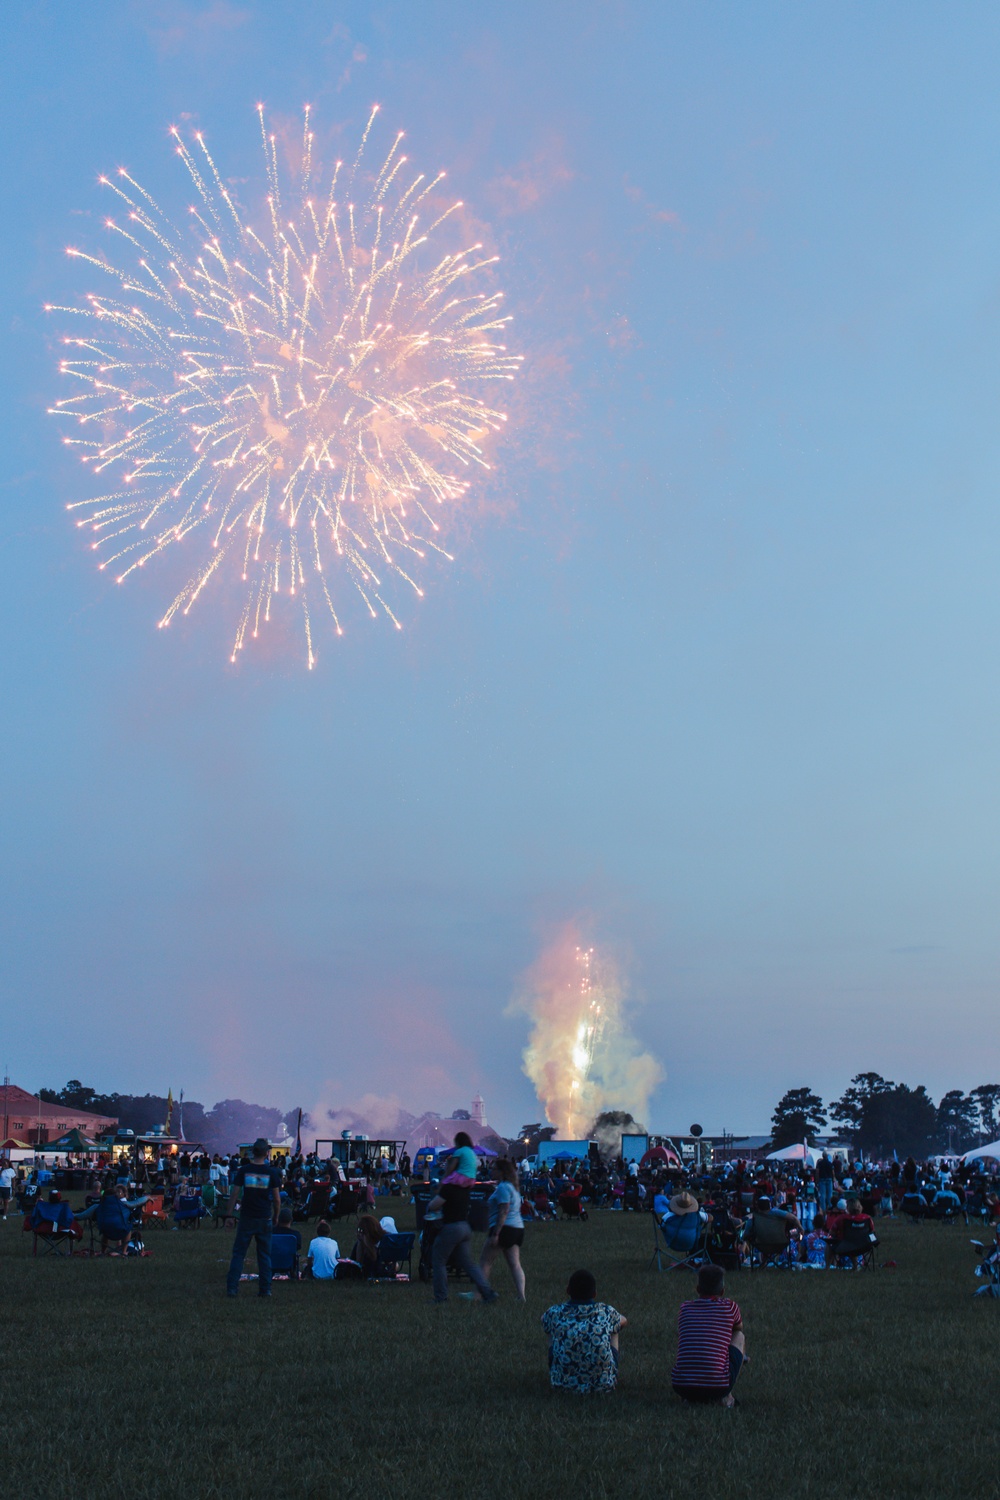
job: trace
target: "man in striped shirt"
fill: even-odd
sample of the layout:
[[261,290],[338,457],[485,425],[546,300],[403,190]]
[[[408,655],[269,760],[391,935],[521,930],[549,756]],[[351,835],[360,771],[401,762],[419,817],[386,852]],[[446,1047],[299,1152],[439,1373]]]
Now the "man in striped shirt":
[[730,1408],[736,1404],[733,1387],[745,1358],[745,1341],[740,1310],[737,1304],[725,1295],[724,1272],[720,1266],[709,1264],[699,1270],[697,1283],[698,1299],[682,1303],[679,1312],[679,1339],[677,1359],[671,1377],[674,1391],[686,1401],[721,1404]]

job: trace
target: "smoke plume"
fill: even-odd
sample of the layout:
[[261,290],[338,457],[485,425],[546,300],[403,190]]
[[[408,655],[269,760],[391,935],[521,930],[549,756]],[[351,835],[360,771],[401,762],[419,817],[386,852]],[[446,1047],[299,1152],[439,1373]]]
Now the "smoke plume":
[[651,1054],[641,1051],[625,1020],[625,992],[609,957],[585,945],[575,924],[568,924],[527,971],[512,1007],[531,1016],[531,1031],[523,1056],[523,1069],[535,1087],[546,1116],[560,1139],[580,1138],[603,1110],[624,1110],[645,1118],[650,1094],[663,1077],[661,1066]]

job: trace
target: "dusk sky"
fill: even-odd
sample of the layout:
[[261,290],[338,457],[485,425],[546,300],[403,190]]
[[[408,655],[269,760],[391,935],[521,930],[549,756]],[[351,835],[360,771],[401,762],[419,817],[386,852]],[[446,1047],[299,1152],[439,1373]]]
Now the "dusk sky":
[[[863,1069],[940,1093],[1000,1078],[1000,112],[1000,18],[994,5],[589,3],[585,0],[383,4],[218,0],[76,6],[36,1],[4,9],[3,329],[2,842],[0,972],[3,1066],[25,1088],[79,1077],[96,1088],[292,1106],[347,1105],[368,1094],[449,1113],[480,1089],[501,1131],[540,1117],[520,1060],[528,1025],[509,1005],[536,954],[568,920],[614,957],[628,984],[631,1030],[665,1070],[646,1123],[655,1130],[763,1131],[783,1089],[807,1083],[829,1100]],[[98,175],[123,164],[178,216],[190,198],[167,128],[200,128],[249,205],[261,201],[257,100],[284,122],[312,103],[319,151],[358,139],[374,101],[421,171],[442,168],[495,251],[524,371],[511,396],[509,432],[450,535],[456,562],[433,570],[396,630],[358,615],[341,639],[320,627],[312,673],[291,633],[229,664],[234,605],[222,592],[169,632],[155,629],[172,590],[153,567],[116,589],[64,511],[89,491],[46,409],[60,393],[60,332],[42,304],[74,304],[94,283],[64,249],[107,245]]]

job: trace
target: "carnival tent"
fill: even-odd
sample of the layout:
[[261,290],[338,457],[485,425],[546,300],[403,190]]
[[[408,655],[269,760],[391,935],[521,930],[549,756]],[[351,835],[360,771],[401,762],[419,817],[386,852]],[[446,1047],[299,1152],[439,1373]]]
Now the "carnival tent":
[[105,1149],[83,1135],[79,1129],[74,1128],[65,1133],[56,1140],[48,1142],[35,1148],[38,1154],[93,1154]]
[[965,1162],[983,1158],[991,1158],[1000,1161],[1000,1140],[993,1143],[978,1147],[965,1153],[961,1160]]
[[803,1143],[797,1143],[787,1147],[767,1154],[765,1159],[771,1161],[792,1161],[805,1162],[810,1166],[815,1166],[821,1154],[816,1150]]

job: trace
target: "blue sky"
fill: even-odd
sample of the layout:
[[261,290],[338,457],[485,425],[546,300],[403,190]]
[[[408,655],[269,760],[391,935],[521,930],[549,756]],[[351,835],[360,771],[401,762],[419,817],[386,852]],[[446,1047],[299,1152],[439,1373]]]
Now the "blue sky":
[[[294,1103],[349,1102],[368,1092],[450,1112],[479,1087],[501,1128],[537,1116],[519,1061],[525,1021],[504,1013],[519,978],[555,926],[575,916],[628,972],[636,1034],[664,1063],[652,1126],[762,1129],[781,1090],[807,1082],[828,1098],[863,1068],[941,1092],[998,1077],[1000,502],[1000,21],[993,6],[548,4],[110,3],[95,8],[33,3],[5,16],[2,260],[3,533],[1,969],[4,1062],[22,1085],[80,1076],[95,1086]],[[357,135],[375,99],[421,166],[444,166],[497,245],[524,368],[509,440],[459,548],[401,634],[376,624],[322,644],[315,673],[291,650],[227,662],[228,621],[210,606],[191,629],[156,632],[166,588],[153,576],[117,591],[98,573],[62,507],[83,492],[44,410],[57,392],[55,331],[40,309],[88,289],[62,253],[68,243],[102,244],[97,175],[124,162],[168,204],[186,202],[166,128],[179,120],[203,128],[225,172],[257,173],[256,100],[291,118],[309,99],[320,138]]]

